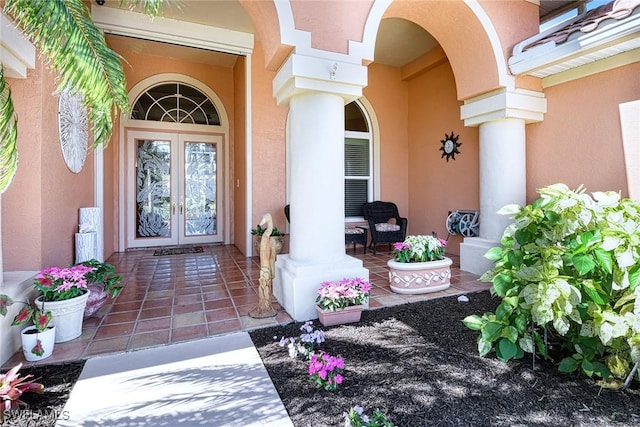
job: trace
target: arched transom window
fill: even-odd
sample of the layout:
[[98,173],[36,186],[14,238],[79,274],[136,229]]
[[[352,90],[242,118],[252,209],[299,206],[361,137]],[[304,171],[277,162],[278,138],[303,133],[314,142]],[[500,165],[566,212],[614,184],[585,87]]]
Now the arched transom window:
[[220,126],[220,120],[217,110],[209,97],[194,87],[181,83],[162,83],[151,88],[140,95],[134,104],[131,115],[131,119],[189,124],[212,125]]

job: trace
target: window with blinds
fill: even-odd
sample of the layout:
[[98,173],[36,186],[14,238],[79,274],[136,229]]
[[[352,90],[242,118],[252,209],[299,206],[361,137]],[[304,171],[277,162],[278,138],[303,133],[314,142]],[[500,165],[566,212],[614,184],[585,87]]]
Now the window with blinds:
[[371,139],[366,118],[361,108],[355,101],[345,106],[345,162],[344,166],[345,174],[345,218],[363,217],[363,203],[371,201],[372,185],[371,156]]

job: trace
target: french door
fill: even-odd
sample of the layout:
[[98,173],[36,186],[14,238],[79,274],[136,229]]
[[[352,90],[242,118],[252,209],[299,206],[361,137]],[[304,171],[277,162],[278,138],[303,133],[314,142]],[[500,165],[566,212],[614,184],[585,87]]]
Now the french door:
[[222,218],[223,208],[220,165],[222,165],[222,136],[161,132],[129,131],[127,141],[127,247],[139,247],[224,242]]

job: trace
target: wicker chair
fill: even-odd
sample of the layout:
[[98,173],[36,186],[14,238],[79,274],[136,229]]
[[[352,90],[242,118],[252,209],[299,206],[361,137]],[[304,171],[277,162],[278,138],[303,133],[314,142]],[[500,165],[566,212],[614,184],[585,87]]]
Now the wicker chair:
[[[400,217],[397,206],[391,202],[376,201],[363,204],[364,217],[368,222],[371,235],[371,242],[370,246],[375,254],[377,245],[383,243],[388,243],[391,251],[391,244],[405,240],[408,220],[406,218]],[[395,219],[395,224],[389,220]]]

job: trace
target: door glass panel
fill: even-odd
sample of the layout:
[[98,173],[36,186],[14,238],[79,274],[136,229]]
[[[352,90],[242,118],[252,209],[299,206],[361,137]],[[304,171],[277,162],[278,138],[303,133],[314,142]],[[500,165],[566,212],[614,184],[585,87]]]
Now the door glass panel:
[[137,140],[136,185],[136,237],[165,237],[170,235],[170,200],[170,162],[171,152],[170,141],[142,140]]
[[217,234],[216,213],[216,144],[193,142],[185,142],[185,149],[185,235],[189,236],[200,235],[212,235]]

